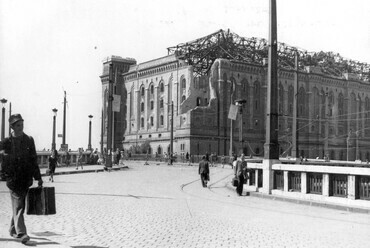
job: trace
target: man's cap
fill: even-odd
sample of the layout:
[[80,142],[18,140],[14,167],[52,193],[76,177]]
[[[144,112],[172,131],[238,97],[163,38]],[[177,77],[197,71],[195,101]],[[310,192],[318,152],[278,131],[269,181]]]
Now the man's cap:
[[10,116],[9,120],[9,124],[12,125],[19,121],[23,121],[23,119],[21,115],[19,114],[14,114]]

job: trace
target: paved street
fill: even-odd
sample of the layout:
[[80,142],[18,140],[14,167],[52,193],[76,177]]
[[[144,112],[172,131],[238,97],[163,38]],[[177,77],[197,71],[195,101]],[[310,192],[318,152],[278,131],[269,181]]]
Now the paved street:
[[[237,197],[229,183],[232,176],[232,169],[211,167],[211,180],[208,188],[202,188],[197,172],[197,166],[172,166],[151,164],[147,166],[137,164],[128,164],[129,168],[117,171],[62,175],[55,176],[55,183],[49,183],[45,177],[45,186],[55,186],[56,192],[57,215],[47,216],[26,216],[26,223],[31,240],[27,245],[45,248],[52,247],[113,247],[211,247],[368,247],[370,243],[370,216],[366,214],[348,212],[332,209],[302,205],[250,196]],[[0,247],[24,247],[21,243],[14,241],[8,234],[8,228],[11,212],[9,194],[4,182],[0,182]]]

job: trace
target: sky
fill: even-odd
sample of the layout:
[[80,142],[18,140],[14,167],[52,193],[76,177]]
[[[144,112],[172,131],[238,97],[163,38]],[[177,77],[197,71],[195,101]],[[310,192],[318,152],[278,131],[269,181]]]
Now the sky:
[[[63,134],[63,110],[64,90],[67,94],[66,129],[66,142],[71,150],[75,150],[80,147],[87,148],[89,132],[89,115],[93,115],[92,122],[92,148],[100,148],[101,112],[102,105],[100,76],[102,72],[102,61],[110,55],[134,58],[140,63],[167,55],[167,48],[205,36],[221,29],[233,31],[240,36],[248,37],[268,38],[269,0],[189,0],[185,1],[173,0],[47,0],[0,0],[0,99],[4,98],[9,101],[4,105],[6,112],[6,137],[8,132],[9,102],[12,104],[12,113],[21,113],[24,119],[25,133],[34,137],[37,150],[50,149],[52,141],[53,119],[52,108],[57,108],[56,127],[56,134]],[[370,0],[354,0],[350,1],[338,0],[277,0],[277,33],[278,41],[312,52],[317,51],[332,51],[345,57],[370,64]],[[60,147],[63,139],[56,137],[56,148]]]

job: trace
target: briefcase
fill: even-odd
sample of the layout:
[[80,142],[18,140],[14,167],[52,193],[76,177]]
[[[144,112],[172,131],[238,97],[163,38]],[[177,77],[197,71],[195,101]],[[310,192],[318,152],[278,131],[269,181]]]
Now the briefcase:
[[234,187],[238,186],[239,181],[237,177],[234,177],[232,180],[232,184]]
[[29,215],[49,215],[56,214],[55,193],[55,188],[53,187],[31,187],[28,192],[26,201],[27,203],[26,209],[26,213]]

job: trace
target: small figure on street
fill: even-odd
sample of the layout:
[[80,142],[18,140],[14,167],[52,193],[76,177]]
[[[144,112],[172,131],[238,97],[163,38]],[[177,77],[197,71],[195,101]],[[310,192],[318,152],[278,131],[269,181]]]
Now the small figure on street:
[[82,170],[83,168],[82,162],[83,156],[83,154],[82,149],[79,149],[79,151],[77,157],[76,165],[76,169],[77,171],[80,165]]
[[119,163],[119,161],[121,157],[121,154],[119,148],[117,148],[115,154],[115,162],[114,162],[117,166]]
[[240,159],[241,160],[237,160],[236,165],[234,169],[234,173],[236,177],[238,180],[238,184],[236,188],[236,191],[239,196],[241,196],[243,191],[243,186],[245,178],[247,166],[247,162],[245,160],[244,154],[241,154]]
[[49,173],[49,181],[54,182],[53,177],[55,172],[55,168],[56,168],[58,162],[58,158],[57,153],[55,149],[53,149],[51,153],[51,156],[49,158],[49,163],[48,167]]
[[69,152],[70,151],[66,151],[65,157],[66,155],[66,159],[65,164],[66,162],[66,167],[69,167],[71,160],[70,162],[71,158],[71,156]]
[[186,159],[187,164],[188,162],[188,166],[192,165],[191,164],[189,152],[187,152],[185,157]]
[[225,162],[225,156],[223,155],[222,154],[221,159],[222,168],[224,168]]
[[207,187],[207,183],[209,180],[209,163],[206,159],[206,156],[203,156],[201,162],[200,160],[198,172],[200,176],[202,184],[203,187]]
[[10,191],[11,204],[13,213],[11,218],[11,222],[9,232],[11,236],[21,241],[22,244],[25,244],[31,239],[27,234],[24,218],[24,214],[26,203],[26,196],[30,186],[33,184],[33,179],[38,180],[38,186],[42,186],[43,182],[41,176],[40,170],[37,161],[37,156],[34,139],[23,132],[24,126],[24,120],[20,114],[12,114],[9,119],[9,125],[13,131],[10,136],[0,141],[0,152],[3,156],[3,160],[0,173],[6,180],[6,184]]

